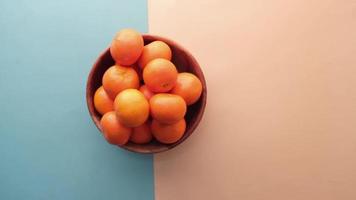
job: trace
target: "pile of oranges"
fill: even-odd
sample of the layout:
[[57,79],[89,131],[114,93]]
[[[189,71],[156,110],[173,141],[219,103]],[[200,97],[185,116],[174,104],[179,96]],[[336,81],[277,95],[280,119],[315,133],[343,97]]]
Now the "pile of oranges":
[[149,143],[153,139],[165,144],[169,144],[177,142],[184,134],[186,127],[186,122],[184,118],[187,110],[187,106],[191,105],[198,101],[202,92],[202,85],[199,79],[193,74],[186,72],[179,73],[175,65],[170,61],[172,57],[172,52],[169,45],[161,41],[154,41],[146,45],[141,34],[134,30],[130,29],[123,29],[116,34],[110,47],[110,53],[116,64],[106,70],[102,78],[102,85],[96,91],[94,97],[94,104],[95,108],[102,116],[100,122],[103,134],[106,139],[110,144],[119,145],[124,145],[129,141],[139,144]]

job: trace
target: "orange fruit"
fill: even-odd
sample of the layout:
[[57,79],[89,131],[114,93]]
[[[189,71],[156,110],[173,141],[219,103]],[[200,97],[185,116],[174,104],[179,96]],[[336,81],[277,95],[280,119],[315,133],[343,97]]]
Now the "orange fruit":
[[177,142],[184,134],[186,127],[186,123],[184,119],[184,118],[173,124],[164,124],[159,122],[155,120],[153,120],[151,126],[151,130],[153,135],[158,141],[162,143],[169,144]]
[[130,141],[131,141],[137,144],[144,144],[150,142],[152,138],[152,136],[150,128],[148,122],[145,123],[137,127],[133,128],[133,131],[130,137]]
[[108,112],[114,110],[113,103],[113,101],[106,92],[102,86],[96,90],[96,91],[94,95],[94,106],[97,111],[102,115],[103,115]]
[[152,97],[149,102],[150,104],[150,108],[151,116],[156,120],[162,123],[171,124],[171,123],[175,123],[183,118],[186,112],[186,104],[183,98],[177,95],[164,93],[160,93],[162,94],[157,94]]
[[137,61],[140,56],[143,49],[144,43],[143,39],[140,33],[132,29],[124,29],[120,31],[119,31],[114,38],[111,44],[110,51],[111,54],[113,58],[118,64],[127,66],[133,64]]
[[101,119],[100,123],[102,128],[103,133],[106,139],[110,144],[119,145],[123,145],[127,143],[130,137],[130,136],[132,129],[124,126],[118,121],[115,111],[110,111],[112,112],[107,112]]
[[147,85],[142,85],[139,90],[141,91],[148,101],[153,95],[155,94],[147,88],[149,87],[145,86]]
[[157,58],[163,58],[169,60],[171,60],[172,53],[170,47],[165,43],[161,41],[154,41],[144,46],[143,49],[142,53],[138,61],[139,66],[143,69],[149,61],[150,61]]
[[177,81],[175,86],[172,90],[171,92],[172,94],[176,94],[182,97],[185,101],[187,105],[190,105],[195,103],[199,98],[202,92],[202,85],[199,79],[193,74],[185,72],[178,74]]
[[124,90],[118,94],[114,101],[114,107],[119,121],[126,126],[131,127],[136,127],[141,125],[148,119],[149,115],[149,104],[146,98],[145,97],[139,90],[135,89],[127,89],[125,90]]
[[168,60],[160,58],[158,58],[149,62],[145,67],[143,71],[143,78],[145,83],[150,90],[154,92],[167,92],[173,88],[175,86],[178,74],[177,70],[174,64]]
[[119,65],[115,65],[111,67],[104,73],[102,80],[102,83],[105,90],[112,99],[115,99],[116,95],[124,89],[133,88],[137,89],[139,86],[139,80],[138,76],[136,72],[133,68],[129,67],[124,67]]

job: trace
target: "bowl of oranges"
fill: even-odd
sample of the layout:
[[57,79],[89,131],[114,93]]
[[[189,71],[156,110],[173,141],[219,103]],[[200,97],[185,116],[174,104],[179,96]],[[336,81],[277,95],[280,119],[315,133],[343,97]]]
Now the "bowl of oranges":
[[132,29],[123,29],[116,34],[109,48],[100,55],[93,66],[88,77],[86,91],[86,99],[90,115],[97,127],[102,133],[107,142],[133,152],[144,153],[156,153],[166,151],[173,148],[188,138],[194,131],[202,118],[205,108],[207,97],[207,89],[203,73],[197,61],[187,50],[172,40],[158,36],[150,35],[143,35]]

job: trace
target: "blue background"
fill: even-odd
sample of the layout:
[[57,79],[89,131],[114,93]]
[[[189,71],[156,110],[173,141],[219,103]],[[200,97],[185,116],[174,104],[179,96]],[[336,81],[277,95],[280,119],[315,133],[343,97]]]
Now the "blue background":
[[15,199],[68,199],[154,199],[152,156],[135,154],[107,144],[89,117],[85,100],[85,86],[88,73],[97,56],[108,46],[116,31],[125,27],[131,27],[143,32],[147,32],[147,0],[135,1],[122,1],[114,0],[106,1],[64,0],[60,1],[38,0],[1,0],[0,5],[0,145],[0,199],[8,200]]

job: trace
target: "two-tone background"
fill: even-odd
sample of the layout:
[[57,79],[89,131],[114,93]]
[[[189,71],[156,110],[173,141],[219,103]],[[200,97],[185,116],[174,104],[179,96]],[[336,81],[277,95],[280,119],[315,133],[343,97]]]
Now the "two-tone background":
[[[0,199],[7,200],[45,200],[112,199],[141,200],[220,199],[225,200],[352,200],[356,198],[356,0],[296,0],[290,1],[274,0],[200,1],[178,0],[123,1],[115,0],[94,1],[74,0],[0,0]],[[97,56],[107,47],[116,31],[129,26],[140,31],[169,37],[188,48],[200,63],[205,74],[208,86],[208,102],[205,115],[196,132],[184,143],[171,151],[153,156],[131,153],[107,144],[97,130],[89,117],[85,100],[85,86],[88,73]]]

